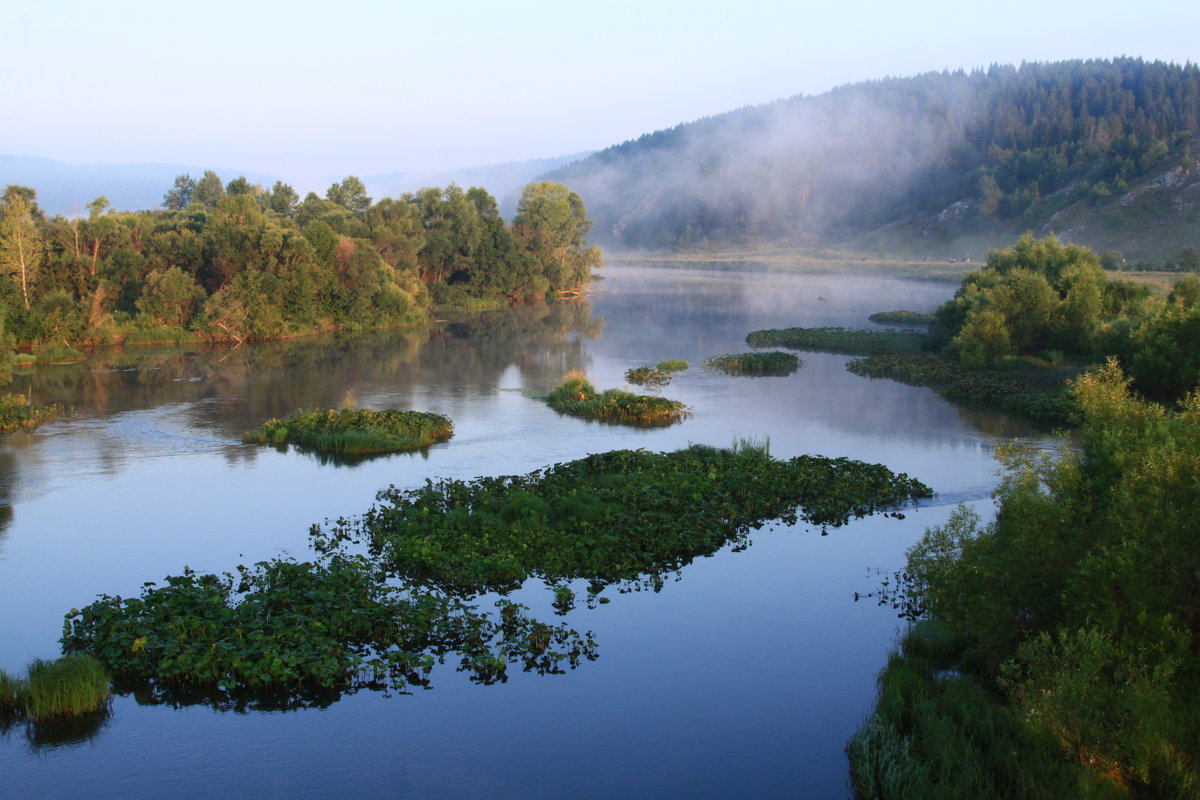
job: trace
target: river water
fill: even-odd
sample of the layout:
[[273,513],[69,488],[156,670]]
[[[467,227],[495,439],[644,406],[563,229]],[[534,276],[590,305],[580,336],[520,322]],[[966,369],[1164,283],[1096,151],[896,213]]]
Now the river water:
[[[185,569],[214,573],[282,554],[305,558],[310,524],[365,511],[384,486],[417,486],[429,477],[516,474],[613,448],[675,449],[694,442],[727,446],[737,437],[767,438],[777,458],[809,453],[879,462],[923,480],[939,494],[899,520],[881,516],[856,521],[825,536],[805,525],[764,527],[749,549],[697,560],[659,592],[610,593],[613,602],[570,612],[565,621],[595,634],[600,657],[562,675],[539,676],[514,670],[503,685],[477,686],[448,664],[434,670],[432,689],[390,696],[364,690],[319,709],[249,713],[141,704],[135,696],[117,696],[105,721],[60,728],[16,725],[0,736],[0,795],[16,797],[532,797],[846,797],[844,744],[872,707],[874,680],[901,625],[893,610],[854,596],[874,591],[926,526],[941,523],[958,501],[990,511],[995,446],[1016,437],[1045,440],[1012,417],[955,406],[925,389],[852,376],[843,356],[802,352],[806,366],[786,378],[738,378],[701,370],[705,356],[746,351],[745,333],[767,327],[836,325],[872,328],[866,316],[880,310],[930,310],[954,292],[950,284],[863,277],[666,270],[613,265],[591,300],[441,320],[428,331],[391,331],[216,349],[138,348],[18,376],[8,390],[74,407],[73,416],[0,441],[0,669],[21,673],[30,659],[57,657],[63,614],[104,594],[137,595],[144,583]],[[304,454],[242,444],[241,433],[276,415],[344,404],[442,412],[455,420],[455,438],[426,451],[337,467]],[[548,392],[568,369],[585,369],[599,389],[622,385],[626,369],[678,357],[693,364],[661,392],[693,407],[693,417],[672,427],[639,430],[560,416],[529,395]],[[546,589],[531,585],[517,594],[537,617],[554,622]]]

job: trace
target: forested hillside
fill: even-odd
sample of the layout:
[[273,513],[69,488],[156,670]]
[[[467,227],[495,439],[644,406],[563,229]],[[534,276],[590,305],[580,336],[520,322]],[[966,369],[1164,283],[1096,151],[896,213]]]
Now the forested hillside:
[[[1158,257],[1200,240],[1200,145],[1200,67],[1125,59],[994,66],[986,70],[946,72],[852,84],[815,97],[797,97],[729,113],[642,136],[550,173],[547,177],[570,184],[585,199],[604,241],[633,248],[672,249],[773,241],[799,244],[845,242],[885,228],[888,243],[943,243],[966,233],[1010,242],[1015,232],[1032,229],[1103,248],[1129,243],[1130,255]],[[1140,235],[1147,225],[1160,227],[1157,238]]]

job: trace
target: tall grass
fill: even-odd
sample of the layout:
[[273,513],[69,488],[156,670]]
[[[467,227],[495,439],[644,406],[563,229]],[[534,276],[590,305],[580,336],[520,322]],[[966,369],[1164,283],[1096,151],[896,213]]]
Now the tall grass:
[[0,712],[13,716],[23,715],[34,721],[65,717],[75,717],[100,710],[105,706],[111,694],[109,673],[98,660],[88,655],[72,654],[53,661],[37,659],[29,664],[27,677],[19,678],[0,671]]

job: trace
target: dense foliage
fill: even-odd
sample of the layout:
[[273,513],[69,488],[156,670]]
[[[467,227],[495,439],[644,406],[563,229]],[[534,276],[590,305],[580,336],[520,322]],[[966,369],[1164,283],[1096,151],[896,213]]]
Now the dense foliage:
[[453,434],[453,424],[449,418],[441,414],[390,409],[378,410],[345,408],[307,411],[282,419],[268,420],[259,428],[244,435],[244,442],[264,444],[291,444],[320,453],[346,456],[414,450],[448,440]]
[[15,345],[26,350],[121,341],[172,341],[193,334],[232,341],[290,336],[333,327],[355,329],[426,321],[431,303],[472,305],[579,292],[587,287],[601,254],[583,239],[591,226],[579,195],[556,183],[534,183],[526,187],[511,226],[502,221],[495,201],[484,189],[430,188],[395,199],[372,200],[354,176],[332,185],[323,199],[313,192],[301,201],[290,187],[280,182],[267,191],[240,178],[225,185],[211,171],[198,180],[182,174],[164,198],[162,211],[115,213],[102,196],[90,204],[85,217],[46,216],[38,207],[34,189],[9,185],[0,200],[0,312],[4,313],[0,339],[6,353]]
[[[1083,453],[1066,452],[1056,457],[1013,446],[1001,452],[1008,472],[998,491],[999,510],[993,523],[982,525],[977,515],[963,508],[945,525],[933,528],[910,550],[898,600],[911,616],[931,616],[961,640],[946,659],[963,674],[946,680],[977,683],[991,693],[1012,723],[1055,748],[1062,758],[1085,766],[1120,796],[1186,798],[1200,794],[1200,741],[1196,721],[1200,716],[1200,550],[1196,546],[1196,520],[1200,512],[1200,393],[1192,393],[1175,412],[1137,398],[1114,360],[1102,369],[1076,380],[1075,391],[1085,419],[1079,433]],[[936,718],[929,725],[896,725],[886,720],[914,719],[914,696],[885,681],[877,723],[889,727],[887,761],[872,771],[906,771],[936,745]],[[976,714],[961,721],[982,762],[994,761],[1009,744],[974,724]],[[892,791],[870,780],[863,797],[978,796],[965,785],[931,794],[928,786],[914,785]],[[947,781],[967,772],[957,762],[940,773]],[[1062,789],[1055,797],[1086,796]]]
[[628,581],[660,585],[664,575],[732,543],[745,546],[750,530],[772,519],[834,526],[932,494],[924,484],[879,466],[851,460],[804,456],[786,460],[772,459],[762,447],[742,446],[729,450],[695,446],[671,453],[620,450],[590,456],[521,476],[431,481],[418,489],[381,491],[378,504],[360,519],[313,532],[317,549],[328,550],[363,541],[388,572],[415,584],[463,594],[514,589],[533,576],[557,583],[582,578],[600,584]]
[[728,354],[709,357],[703,362],[706,368],[731,375],[748,376],[783,376],[790,375],[803,366],[803,362],[797,357],[791,354],[776,352],[758,353]]
[[649,395],[638,395],[618,389],[609,389],[599,394],[582,372],[572,371],[565,376],[564,383],[554,388],[546,399],[550,407],[561,413],[613,423],[646,426],[671,425],[690,415],[690,411],[682,402]]
[[847,85],[816,97],[801,96],[728,113],[644,135],[549,173],[584,194],[601,230],[622,245],[667,248],[821,236],[843,239],[910,216],[931,220],[930,233],[1040,223],[1071,203],[1090,204],[1123,198],[1133,182],[1150,178],[1170,163],[1194,171],[1195,137],[1200,131],[1200,67],[1122,59],[994,65],[984,70],[933,73]]

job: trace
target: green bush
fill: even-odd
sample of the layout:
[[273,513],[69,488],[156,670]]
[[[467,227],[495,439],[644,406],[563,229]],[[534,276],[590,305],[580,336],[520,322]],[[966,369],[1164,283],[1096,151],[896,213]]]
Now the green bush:
[[347,456],[413,450],[449,440],[453,434],[453,424],[447,416],[433,413],[388,409],[377,411],[366,409],[329,409],[308,411],[281,420],[272,418],[259,428],[243,435],[244,442],[261,444],[292,444],[321,453]]
[[561,413],[615,423],[644,426],[655,426],[668,425],[678,422],[691,414],[690,410],[681,402],[653,396],[637,395],[617,389],[611,389],[599,394],[583,373],[571,372],[565,376],[564,383],[553,389],[547,398],[550,407]]

